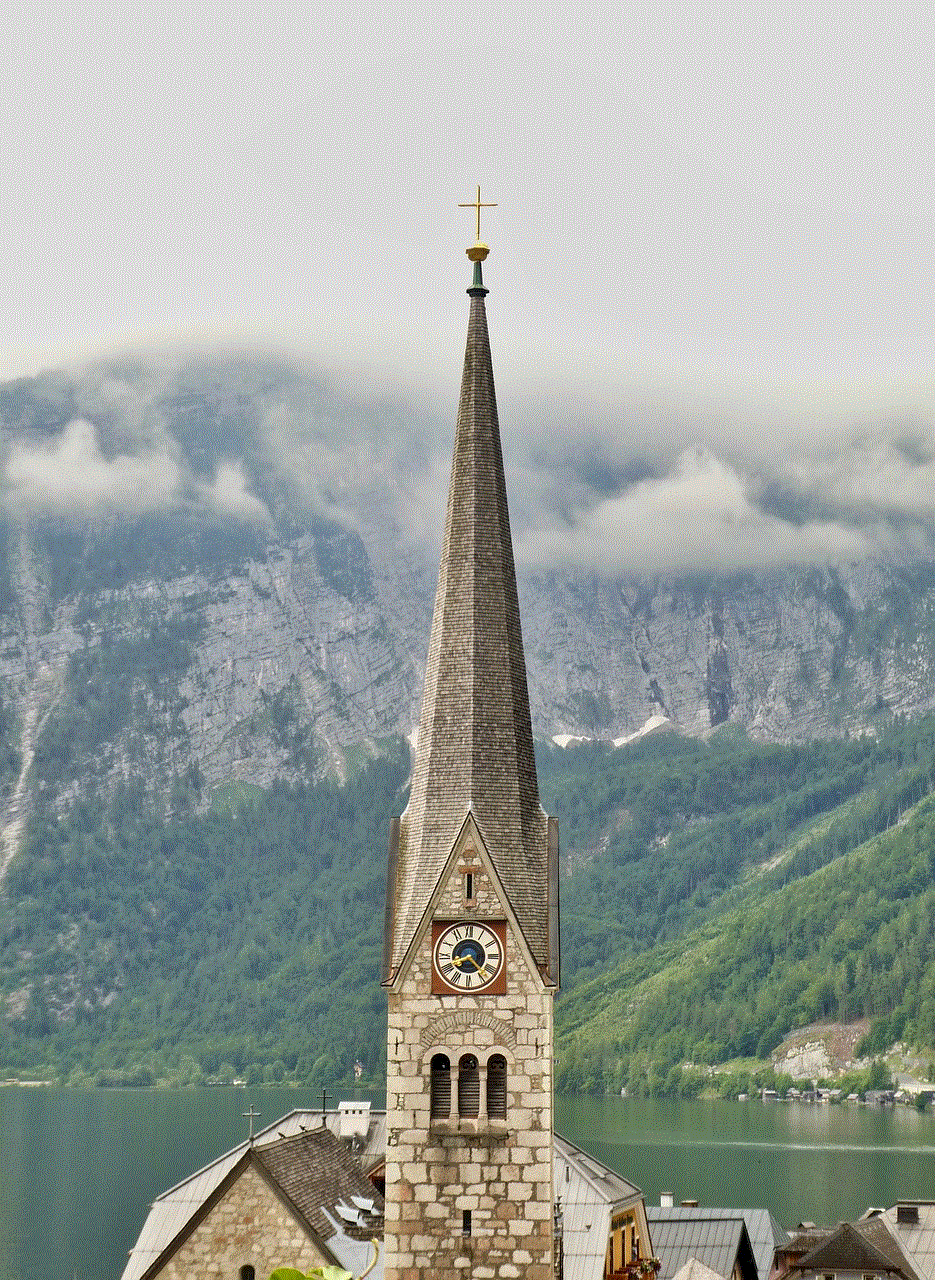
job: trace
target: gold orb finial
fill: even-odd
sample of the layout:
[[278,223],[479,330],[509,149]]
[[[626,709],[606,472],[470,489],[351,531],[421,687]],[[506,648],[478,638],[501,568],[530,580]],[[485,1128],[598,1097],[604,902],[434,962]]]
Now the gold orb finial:
[[466,254],[471,262],[481,262],[485,261],[489,253],[489,246],[479,241],[466,249]]

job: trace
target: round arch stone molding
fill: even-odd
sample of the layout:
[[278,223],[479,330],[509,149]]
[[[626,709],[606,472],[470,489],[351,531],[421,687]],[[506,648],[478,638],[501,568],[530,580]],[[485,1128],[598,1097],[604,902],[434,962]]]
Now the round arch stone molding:
[[497,1042],[515,1050],[516,1046],[516,1035],[512,1026],[501,1018],[482,1010],[473,1011],[459,1010],[434,1018],[423,1030],[420,1037],[422,1048],[427,1049],[445,1042],[453,1032],[470,1030],[475,1028],[482,1027],[492,1031]]

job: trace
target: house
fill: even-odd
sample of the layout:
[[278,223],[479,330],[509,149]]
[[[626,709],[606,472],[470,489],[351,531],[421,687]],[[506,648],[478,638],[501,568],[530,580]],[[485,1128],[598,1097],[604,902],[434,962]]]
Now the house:
[[935,1280],[935,1202],[903,1200],[885,1210],[868,1210],[863,1216],[863,1220],[876,1219],[883,1222],[919,1275],[924,1280]]
[[[121,1280],[194,1280],[222,1275],[234,1280],[264,1280],[277,1265],[292,1265],[305,1271],[320,1265],[336,1265],[361,1276],[373,1260],[372,1240],[383,1234],[383,1197],[365,1171],[382,1163],[383,1117],[367,1118],[366,1131],[361,1133],[360,1115],[329,1112],[322,1124],[322,1113],[297,1109],[160,1195],[152,1206]],[[381,1280],[380,1260],[370,1274]]]
[[[704,1248],[716,1231],[712,1224],[718,1221],[743,1221],[754,1259],[758,1280],[769,1280],[776,1248],[789,1240],[788,1235],[767,1209],[700,1208],[695,1206],[665,1204],[661,1207],[647,1206],[647,1217],[658,1252],[661,1236],[656,1224],[675,1221],[700,1223],[698,1239]],[[710,1260],[707,1265],[717,1269]]]
[[617,1280],[622,1277],[634,1277],[650,1267],[653,1253],[643,1194],[636,1186],[556,1134],[553,1142],[556,1203],[561,1225],[561,1251],[563,1280]]
[[878,1216],[851,1223],[843,1222],[832,1228],[814,1228],[794,1237],[777,1251],[774,1277],[792,1280],[912,1280],[923,1280],[920,1274],[885,1221]]
[[659,1280],[672,1280],[692,1259],[725,1280],[766,1280],[760,1275],[743,1214],[734,1210],[712,1210],[686,1206],[673,1207],[647,1207],[647,1217],[655,1251],[660,1261]]

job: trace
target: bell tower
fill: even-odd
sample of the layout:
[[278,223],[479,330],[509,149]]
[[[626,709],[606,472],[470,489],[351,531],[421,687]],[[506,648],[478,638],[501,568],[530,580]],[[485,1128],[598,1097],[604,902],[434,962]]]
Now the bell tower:
[[453,1280],[457,1277],[553,1280],[552,1002],[559,981],[558,826],[540,807],[487,320],[482,266],[490,250],[480,239],[481,194],[476,190],[477,240],[466,252],[473,265],[469,319],[443,545],[409,804],[390,832],[383,974],[388,1000],[385,1280]]

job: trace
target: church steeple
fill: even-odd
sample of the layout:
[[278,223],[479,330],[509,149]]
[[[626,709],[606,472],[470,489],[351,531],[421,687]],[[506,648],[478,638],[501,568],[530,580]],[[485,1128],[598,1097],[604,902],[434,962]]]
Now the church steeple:
[[391,982],[416,934],[454,843],[469,813],[473,816],[536,963],[548,984],[558,981],[557,830],[539,804],[526,674],[486,310],[482,265],[489,252],[479,237],[480,195],[477,191],[478,239],[466,252],[474,266],[467,336],[443,545],[409,804],[391,840],[383,982]]
[[524,657],[482,274],[487,248],[480,240],[480,193],[477,189],[478,236],[467,252],[474,270],[444,538],[409,805],[391,825],[383,979],[387,989],[387,1117],[384,1280],[462,1280],[473,1275],[552,1280],[555,1270],[552,1117],[553,997],[558,984],[558,831],[539,804]]

